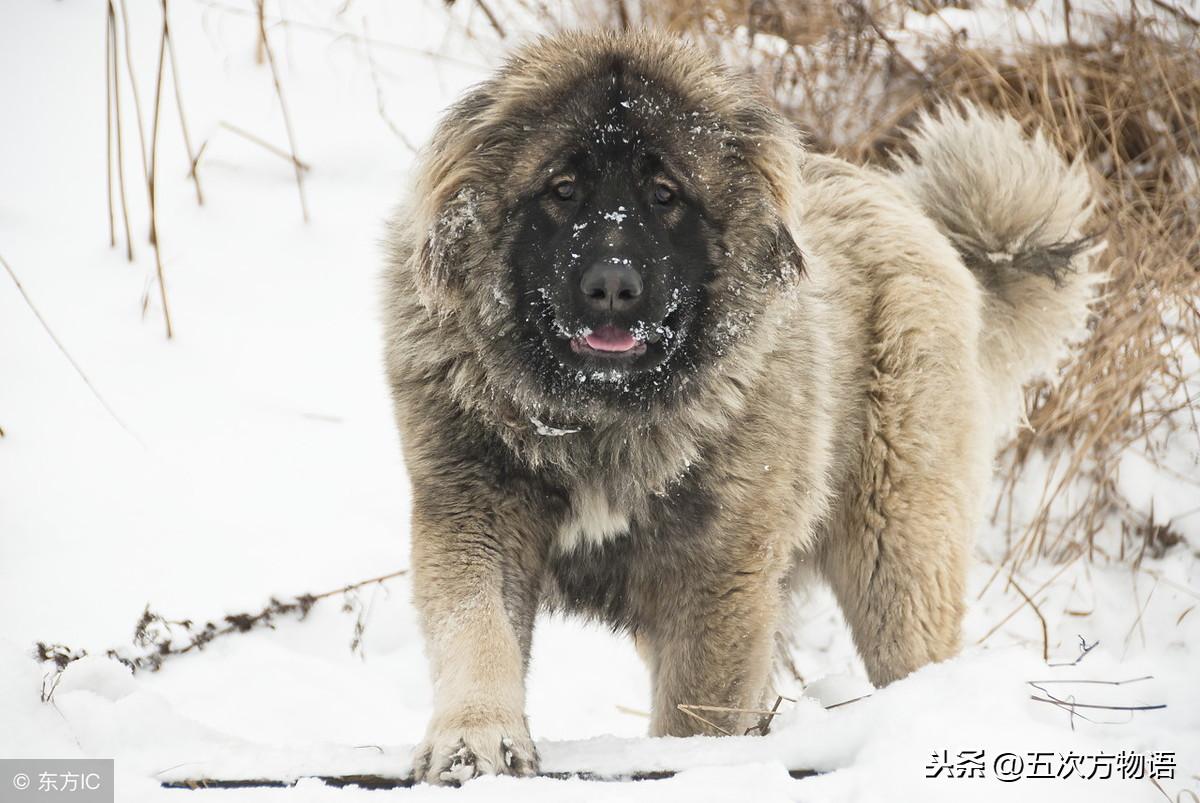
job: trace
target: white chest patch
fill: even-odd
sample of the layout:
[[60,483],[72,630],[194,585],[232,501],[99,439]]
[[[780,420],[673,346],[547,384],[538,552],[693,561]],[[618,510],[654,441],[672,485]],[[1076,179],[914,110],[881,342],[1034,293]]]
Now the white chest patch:
[[603,489],[592,486],[582,486],[573,493],[571,510],[559,530],[556,546],[559,552],[570,552],[582,545],[601,546],[605,541],[625,534],[629,527],[628,513],[614,508],[607,493]]

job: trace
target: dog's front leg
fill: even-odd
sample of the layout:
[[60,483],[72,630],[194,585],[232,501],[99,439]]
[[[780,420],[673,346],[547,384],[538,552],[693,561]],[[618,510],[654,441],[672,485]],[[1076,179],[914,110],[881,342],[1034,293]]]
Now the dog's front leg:
[[480,774],[534,775],[538,761],[524,715],[524,680],[538,598],[539,568],[545,552],[537,545],[535,512],[491,483],[447,482],[444,473],[437,482],[414,478],[413,548],[414,598],[422,621],[434,687],[434,711],[425,738],[414,755],[414,778],[436,784],[457,783]]
[[[674,605],[663,613],[644,640],[653,677],[652,736],[726,733],[740,736],[761,718],[754,710],[761,709],[767,696],[773,646],[781,608],[781,594],[778,581],[768,571],[743,569],[734,566],[718,574],[679,583],[672,596]],[[682,704],[714,707],[707,709],[693,709],[703,720],[678,708]]]

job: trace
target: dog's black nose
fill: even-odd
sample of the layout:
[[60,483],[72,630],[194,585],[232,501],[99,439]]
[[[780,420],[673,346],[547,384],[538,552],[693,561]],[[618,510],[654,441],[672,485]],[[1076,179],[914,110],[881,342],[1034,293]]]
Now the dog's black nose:
[[627,262],[608,261],[595,262],[581,276],[580,287],[588,305],[597,310],[626,310],[635,305],[643,290],[641,275]]

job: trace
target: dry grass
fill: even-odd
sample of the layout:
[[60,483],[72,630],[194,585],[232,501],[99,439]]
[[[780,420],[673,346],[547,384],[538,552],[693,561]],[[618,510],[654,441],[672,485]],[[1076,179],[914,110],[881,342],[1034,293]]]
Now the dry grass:
[[[1009,556],[1014,567],[1033,556],[1068,558],[1079,551],[1116,550],[1116,557],[1139,559],[1148,551],[1157,553],[1179,538],[1145,511],[1138,511],[1121,497],[1116,480],[1122,453],[1135,448],[1157,463],[1166,438],[1198,438],[1194,405],[1195,355],[1200,353],[1200,202],[1200,130],[1200,60],[1188,48],[1172,46],[1153,34],[1148,21],[1130,18],[1108,21],[1102,40],[1090,46],[1034,46],[1015,60],[991,52],[947,50],[934,65],[946,95],[966,97],[1009,112],[1030,126],[1045,129],[1069,156],[1085,158],[1092,167],[1100,193],[1099,218],[1109,245],[1099,262],[1110,278],[1091,325],[1091,336],[1064,367],[1055,385],[1043,383],[1028,393],[1028,424],[1010,446],[1004,505],[1010,513],[1014,492],[1033,452],[1046,453],[1053,469],[1032,520],[1014,542]],[[1116,520],[1123,537],[1114,543],[1097,540],[1103,528]]]
[[[900,4],[873,0],[658,0],[639,4],[622,0],[576,0],[571,19],[589,24],[662,26],[702,42],[731,62],[752,68],[782,108],[806,130],[811,146],[859,162],[886,161],[888,153],[904,147],[904,130],[918,112],[951,98],[965,98],[1014,116],[1029,129],[1042,128],[1069,156],[1089,163],[1100,197],[1096,228],[1108,241],[1098,265],[1109,277],[1085,342],[1053,383],[1039,384],[1028,392],[1027,424],[1005,452],[1005,487],[994,514],[1009,523],[1011,543],[1006,563],[1012,570],[1033,557],[1065,560],[1083,552],[1139,561],[1179,541],[1170,526],[1122,499],[1116,477],[1122,454],[1136,449],[1157,463],[1166,438],[1200,439],[1193,399],[1200,342],[1200,66],[1200,25],[1187,8],[1164,0],[1143,1],[1144,8],[1095,16],[1068,10],[1065,41],[1010,38],[1003,50],[982,45],[964,34],[941,9],[973,5],[915,0]],[[1051,470],[1031,521],[1014,520],[1014,495],[1030,493],[1021,482],[1034,454],[1045,455]],[[554,25],[554,10],[540,0],[512,0],[522,11]],[[1029,12],[1015,4],[1007,13],[1016,21]]]

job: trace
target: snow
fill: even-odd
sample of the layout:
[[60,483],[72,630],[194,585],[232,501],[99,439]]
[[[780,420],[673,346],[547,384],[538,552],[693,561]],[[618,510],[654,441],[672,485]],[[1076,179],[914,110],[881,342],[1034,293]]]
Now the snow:
[[[416,2],[288,3],[289,26],[271,28],[305,175],[311,221],[304,224],[290,163],[221,127],[222,120],[281,146],[287,141],[268,69],[255,63],[251,4],[175,0],[170,7],[193,142],[208,141],[200,171],[206,204],[197,207],[167,78],[161,136],[159,228],[175,338],[164,339],[129,87],[124,85],[125,164],[136,261],[108,245],[103,155],[103,2],[17,4],[0,11],[0,76],[6,121],[0,159],[0,252],[57,336],[125,426],[107,413],[40,325],[7,275],[0,274],[0,711],[0,756],[115,756],[121,801],[180,799],[163,779],[370,772],[402,776],[428,719],[431,691],[406,576],[318,602],[304,619],[281,617],[274,628],[223,637],[152,672],[135,673],[103,655],[108,647],[126,647],[146,603],[166,617],[201,621],[395,571],[407,566],[407,485],[382,375],[376,302],[382,222],[406,187],[412,144],[425,141],[441,108],[494,67],[504,50],[472,3]],[[629,641],[597,626],[552,617],[538,624],[528,691],[529,719],[547,773],[679,770],[667,780],[627,783],[550,779],[479,779],[458,791],[418,788],[394,792],[407,799],[570,800],[1067,800],[1157,801],[1162,794],[1146,781],[924,779],[936,751],[1176,752],[1179,770],[1164,790],[1200,789],[1200,573],[1196,443],[1181,436],[1169,448],[1170,473],[1133,451],[1121,464],[1120,490],[1188,540],[1136,569],[1104,557],[1024,566],[1016,579],[1046,619],[1050,662],[1074,661],[1080,636],[1097,645],[1075,666],[1047,667],[1039,618],[994,566],[1005,545],[1002,527],[984,528],[976,548],[962,656],[872,693],[829,592],[816,587],[803,603],[793,660],[809,683],[780,686],[789,697],[766,738],[645,740],[650,681]],[[1045,686],[1087,703],[1167,704],[1163,711],[1099,712],[1093,723],[1031,698],[1030,679],[1129,679],[1154,678],[1120,686]],[[132,3],[135,70],[147,128],[157,50],[157,4]],[[348,800],[369,794],[307,779],[292,788],[190,793],[239,800]],[[63,673],[49,703],[40,701],[49,668],[30,659],[36,640],[89,650]],[[1046,470],[1034,470],[1019,487],[1016,521],[1032,514]],[[815,769],[825,774],[796,780],[787,769]]]

